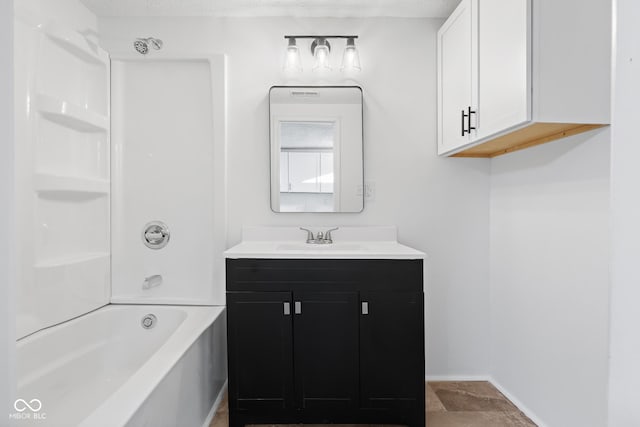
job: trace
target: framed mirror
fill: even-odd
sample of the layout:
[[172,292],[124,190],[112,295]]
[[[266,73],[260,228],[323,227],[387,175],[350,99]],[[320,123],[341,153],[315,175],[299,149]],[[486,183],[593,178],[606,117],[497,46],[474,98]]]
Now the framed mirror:
[[360,212],[364,209],[363,186],[363,123],[362,88],[355,86],[325,87],[275,86],[269,91],[270,125],[271,206],[273,212]]

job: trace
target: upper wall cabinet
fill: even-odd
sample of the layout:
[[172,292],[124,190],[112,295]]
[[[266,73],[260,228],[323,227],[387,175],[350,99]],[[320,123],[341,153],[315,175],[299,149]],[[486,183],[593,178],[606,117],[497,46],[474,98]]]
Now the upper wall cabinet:
[[492,157],[607,125],[610,119],[611,8],[609,0],[578,1],[574,0],[462,0],[437,33],[438,122],[438,155],[469,157]]

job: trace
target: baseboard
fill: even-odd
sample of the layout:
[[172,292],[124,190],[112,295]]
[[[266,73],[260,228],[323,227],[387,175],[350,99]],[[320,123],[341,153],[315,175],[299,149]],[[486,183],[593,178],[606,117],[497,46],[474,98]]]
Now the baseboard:
[[225,382],[214,402],[214,403],[202,426],[203,427],[209,427],[222,401],[227,390],[228,382],[229,381],[225,381]]
[[506,397],[522,412],[532,421],[539,427],[548,427],[532,410],[525,405],[515,396],[510,392],[503,386],[493,378],[489,377],[488,380]]
[[487,375],[427,375],[426,381],[491,381],[490,377]]

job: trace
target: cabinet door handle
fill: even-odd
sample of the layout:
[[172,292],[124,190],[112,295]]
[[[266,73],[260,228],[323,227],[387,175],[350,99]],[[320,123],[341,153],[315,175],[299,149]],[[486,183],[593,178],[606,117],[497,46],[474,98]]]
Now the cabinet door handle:
[[465,109],[461,110],[461,135],[464,136],[467,132],[465,128],[465,119],[466,115],[464,110]]
[[368,315],[369,313],[369,311],[368,302],[364,302],[364,300],[361,304],[362,310],[362,315]]
[[[476,114],[476,111],[472,111],[471,106],[468,106],[467,111],[463,110],[461,112],[461,118],[462,136],[466,136],[464,135],[471,132],[471,130],[475,130],[477,128],[473,126],[471,126],[471,116],[472,114]],[[465,129],[465,119],[467,119],[467,126]]]
[[476,111],[471,110],[471,106],[469,106],[468,109],[468,114],[466,115],[467,119],[467,124],[468,122],[467,129],[467,133],[471,133],[471,130],[475,130],[477,128],[472,126],[471,125],[471,116],[472,114],[476,114]]
[[300,301],[296,301],[294,302],[294,306],[295,314],[297,314],[298,315],[302,313],[301,307],[301,303]]
[[290,303],[288,302],[284,302],[283,305],[283,311],[286,316],[290,315]]

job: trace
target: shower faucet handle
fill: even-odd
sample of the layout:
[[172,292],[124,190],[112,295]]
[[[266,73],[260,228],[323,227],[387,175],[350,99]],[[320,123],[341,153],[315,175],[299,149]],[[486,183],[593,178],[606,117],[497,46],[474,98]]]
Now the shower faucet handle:
[[171,234],[166,224],[160,221],[153,221],[146,224],[142,232],[142,241],[148,248],[156,250],[164,248],[169,242]]

